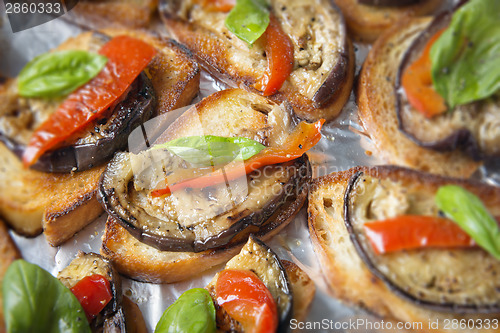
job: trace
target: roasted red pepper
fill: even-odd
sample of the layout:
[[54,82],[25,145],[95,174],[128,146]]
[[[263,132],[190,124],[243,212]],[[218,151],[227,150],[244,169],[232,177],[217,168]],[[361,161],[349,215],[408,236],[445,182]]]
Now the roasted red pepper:
[[87,276],[78,282],[71,290],[82,306],[85,311],[87,318],[90,322],[99,314],[112,299],[112,295],[110,283],[104,276],[97,274]]
[[444,113],[447,109],[446,103],[444,99],[433,87],[431,72],[431,67],[430,50],[435,41],[441,36],[445,29],[443,29],[437,33],[430,39],[420,57],[407,67],[402,76],[401,82],[406,94],[409,103],[416,109],[428,118]]
[[[264,149],[254,156],[243,162],[243,167],[241,163],[231,163],[218,170],[214,171],[210,168],[202,168],[194,170],[186,170],[179,173],[181,178],[177,182],[175,175],[168,178],[175,183],[164,188],[152,191],[151,194],[154,197],[168,195],[173,192],[185,188],[203,188],[209,186],[226,182],[243,176],[253,171],[265,166],[281,163],[293,160],[301,156],[315,145],[321,138],[321,128],[325,120],[321,119],[315,123],[300,122],[294,130],[284,145],[279,147],[269,147]],[[191,176],[185,176],[191,174]]]
[[27,167],[35,163],[42,154],[60,144],[95,120],[116,102],[126,91],[131,84],[148,64],[157,52],[151,45],[134,38],[126,36],[119,36],[112,39],[101,48],[99,53],[107,57],[108,61],[99,74],[86,84],[69,95],[52,115],[34,132],[24,153],[22,158],[24,166]]
[[218,276],[215,289],[217,302],[231,317],[239,322],[243,327],[244,332],[249,333],[255,333],[276,332],[278,325],[278,312],[276,303],[267,287],[263,283],[256,274],[250,271],[238,270],[223,270]]
[[284,32],[276,18],[271,13],[269,24],[263,36],[265,48],[268,65],[266,72],[262,78],[255,84],[255,88],[263,93],[264,96],[269,96],[274,94],[281,88],[283,84],[290,75],[293,69],[294,61],[294,46],[289,36]]
[[457,224],[446,218],[431,216],[405,215],[381,221],[368,222],[363,225],[364,231],[374,250],[378,254],[398,251],[432,247],[441,248],[472,247],[475,243],[466,232],[461,229]]

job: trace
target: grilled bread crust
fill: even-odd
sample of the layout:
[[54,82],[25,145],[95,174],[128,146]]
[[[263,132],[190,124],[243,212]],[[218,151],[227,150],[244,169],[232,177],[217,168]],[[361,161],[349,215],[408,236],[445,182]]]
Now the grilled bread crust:
[[334,0],[336,4],[343,12],[348,28],[354,39],[361,42],[372,43],[385,31],[392,27],[395,23],[403,19],[408,19],[412,17],[428,15],[434,12],[443,4],[444,0],[424,0],[412,5],[392,7],[384,6],[375,6],[362,4],[357,0]]

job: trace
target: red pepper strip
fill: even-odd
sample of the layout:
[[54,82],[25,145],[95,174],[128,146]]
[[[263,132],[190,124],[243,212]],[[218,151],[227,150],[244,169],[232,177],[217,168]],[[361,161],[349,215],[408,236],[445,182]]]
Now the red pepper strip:
[[34,132],[23,155],[23,163],[26,168],[35,163],[42,154],[56,146],[87,126],[91,122],[96,119],[110,107],[122,95],[155,55],[156,51],[152,46],[140,40],[126,36],[118,36],[109,41],[100,49],[99,53],[107,57],[108,61],[102,71],[89,82],[70,94],[54,113]]
[[445,29],[438,32],[430,39],[420,57],[407,67],[402,76],[402,84],[409,102],[413,107],[422,113],[425,117],[429,118],[446,112],[447,108],[444,98],[434,89],[432,84],[431,67],[430,50],[435,41],[441,36]]
[[112,299],[112,295],[110,283],[104,276],[97,274],[87,276],[78,282],[75,286],[71,288],[72,293],[75,295],[85,311],[88,321],[91,322],[104,308]]
[[275,333],[278,326],[278,312],[276,303],[272,295],[268,289],[255,273],[249,271],[228,269],[219,273],[216,284],[216,298],[217,302],[231,317],[239,322],[243,327],[243,331],[249,333]]
[[461,229],[457,224],[450,220],[445,218],[433,216],[404,215],[382,221],[368,222],[363,225],[364,230],[376,254],[431,247],[441,248],[464,247],[474,247],[475,243],[466,232]]
[[151,195],[157,197],[170,194],[175,191],[185,188],[202,188],[229,181],[240,177],[253,171],[265,166],[286,162],[298,158],[314,146],[321,138],[321,127],[326,120],[322,119],[314,123],[301,122],[294,130],[285,144],[279,147],[268,147],[249,159],[243,162],[243,168],[241,162],[237,163],[232,163],[224,166],[224,172],[220,169],[214,172],[209,172],[199,177],[179,181],[163,189],[152,190]]
[[264,34],[261,38],[264,38],[265,51],[267,58],[268,66],[264,75],[254,86],[257,90],[262,91],[264,96],[274,95],[281,87],[293,70],[294,60],[294,46],[289,36],[284,32],[276,18],[271,13],[269,24]]

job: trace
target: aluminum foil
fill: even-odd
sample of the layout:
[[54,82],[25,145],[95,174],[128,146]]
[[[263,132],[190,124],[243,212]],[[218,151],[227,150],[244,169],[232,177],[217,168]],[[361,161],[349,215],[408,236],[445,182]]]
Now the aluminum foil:
[[[342,304],[331,296],[324,279],[310,240],[307,225],[305,207],[287,228],[267,244],[282,258],[291,260],[301,267],[316,282],[317,292],[306,321],[312,323],[321,323],[314,331],[321,332],[367,332],[366,327],[358,329],[336,329],[334,323],[343,323],[359,319],[372,319],[365,313]],[[333,172],[345,170],[358,165],[383,165],[383,161],[376,158],[375,148],[359,123],[353,93],[339,118],[323,127],[323,139],[309,152],[314,165],[314,176],[318,177]],[[0,3],[0,76],[9,77],[15,76],[29,59],[56,46],[71,36],[77,35],[83,30],[69,23],[62,18],[56,19],[40,26],[13,34],[4,14],[3,3]],[[20,249],[24,258],[43,267],[54,275],[70,263],[79,251],[99,253],[106,215],[103,215],[63,245],[56,248],[49,246],[43,235],[29,239],[11,232],[12,237]],[[196,287],[204,287],[222,266],[203,273],[197,278],[177,283],[160,285],[145,283],[123,278],[123,292],[140,306],[149,331],[153,331],[164,310],[178,298],[185,290]],[[218,90],[224,89],[224,85],[211,78],[207,73],[202,72],[200,92],[193,103]],[[474,177],[493,184],[500,184],[500,166],[492,164],[482,168]],[[357,75],[370,46],[355,44],[356,53]],[[449,0],[447,4],[449,6],[455,1]]]

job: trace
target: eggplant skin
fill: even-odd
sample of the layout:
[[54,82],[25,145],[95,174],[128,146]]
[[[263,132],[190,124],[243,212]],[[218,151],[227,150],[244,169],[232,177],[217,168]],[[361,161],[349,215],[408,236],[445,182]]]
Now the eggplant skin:
[[477,101],[464,106],[460,106],[444,114],[428,119],[422,115],[409,104],[401,84],[402,76],[405,70],[424,49],[428,41],[435,33],[449,25],[454,10],[467,2],[462,0],[453,11],[446,11],[437,16],[421,33],[413,42],[405,53],[399,66],[394,89],[396,97],[396,112],[400,131],[419,146],[441,152],[460,150],[476,161],[485,160],[500,160],[500,150],[498,146],[500,139],[494,130],[488,129],[496,127],[497,123],[493,123],[500,113],[500,99],[496,98],[492,102],[486,101]]
[[[94,142],[69,145],[44,153],[31,168],[43,172],[64,173],[84,171],[107,162],[115,152],[126,147],[130,132],[151,117],[156,107],[156,94],[150,80],[143,71],[132,85],[131,89],[124,100],[116,105],[111,116],[97,121],[104,129],[99,132],[101,137]],[[0,133],[0,140],[16,155],[21,158],[25,150],[25,146]],[[96,130],[90,128],[90,132]]]
[[350,179],[345,192],[344,201],[344,222],[356,251],[369,270],[385,284],[396,295],[420,307],[441,312],[464,314],[487,314],[500,312],[500,298],[498,292],[499,284],[497,276],[500,271],[500,263],[492,256],[480,248],[464,249],[435,249],[429,248],[389,253],[378,255],[374,253],[362,229],[362,225],[365,221],[380,220],[390,217],[408,214],[433,215],[439,212],[434,203],[434,194],[441,185],[454,184],[462,186],[480,196],[494,215],[500,213],[497,207],[498,198],[489,196],[499,194],[497,188],[469,181],[441,177],[401,168],[381,167],[356,172]]
[[[162,251],[185,252],[197,252],[234,246],[246,241],[250,233],[259,233],[263,230],[271,230],[279,225],[280,221],[273,221],[273,217],[282,207],[286,207],[288,202],[297,200],[307,194],[312,171],[306,154],[293,161],[281,164],[291,175],[286,183],[281,183],[282,190],[274,196],[259,209],[251,210],[246,207],[241,207],[245,201],[224,214],[217,215],[214,219],[220,219],[225,223],[229,223],[229,228],[207,235],[200,239],[184,236],[183,233],[191,233],[193,229],[181,226],[178,222],[176,232],[179,236],[162,236],[151,232],[152,228],[141,228],[134,224],[140,223],[141,216],[150,218],[150,214],[144,213],[144,208],[137,205],[129,199],[131,194],[127,192],[126,207],[120,201],[120,194],[113,184],[113,178],[118,176],[108,174],[110,169],[113,172],[129,169],[126,165],[121,164],[120,160],[127,160],[123,155],[117,155],[102,175],[97,197],[109,215],[125,227],[132,236],[144,243]],[[126,174],[121,179],[128,183],[123,188],[130,188]],[[251,173],[246,179],[253,179]],[[202,229],[203,225],[194,227]]]
[[359,0],[357,1],[361,4],[373,6],[382,6],[397,7],[411,5],[416,4],[422,0]]

